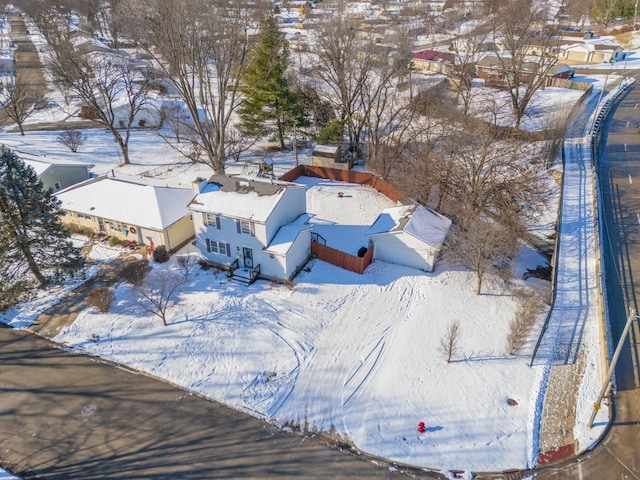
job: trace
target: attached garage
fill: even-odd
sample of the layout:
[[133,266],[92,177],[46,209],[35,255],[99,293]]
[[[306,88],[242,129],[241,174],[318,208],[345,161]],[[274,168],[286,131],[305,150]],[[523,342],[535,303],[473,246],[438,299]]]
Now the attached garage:
[[385,209],[378,217],[367,233],[374,246],[374,259],[407,266],[428,272],[433,271],[437,257],[448,233],[451,223],[449,219],[421,205],[413,204]]

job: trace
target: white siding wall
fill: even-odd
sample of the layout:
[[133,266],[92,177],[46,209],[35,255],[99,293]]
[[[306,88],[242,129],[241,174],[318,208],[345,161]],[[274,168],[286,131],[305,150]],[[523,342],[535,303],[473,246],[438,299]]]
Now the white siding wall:
[[288,187],[283,197],[267,220],[267,225],[265,241],[265,245],[269,244],[281,226],[286,225],[292,222],[302,214],[306,212],[306,190],[302,187]]
[[280,280],[289,280],[299,267],[300,267],[306,262],[310,255],[310,230],[302,230],[290,248],[286,256],[282,255],[274,254],[272,259],[268,252],[260,252],[265,261],[261,263],[261,275],[271,278],[276,278]]
[[[266,229],[264,224],[257,223],[253,222],[253,227],[254,235],[243,233],[238,233],[237,222],[235,218],[219,216],[220,226],[219,230],[216,226],[207,226],[202,212],[193,212],[193,219],[196,238],[196,245],[203,256],[212,262],[222,264],[228,264],[239,258],[239,265],[242,266],[242,247],[252,248],[253,253],[254,265],[263,261],[263,249],[265,245],[264,241]],[[224,253],[207,251],[207,240],[225,244],[229,244],[229,256],[226,251]]]
[[287,265],[286,278],[290,279],[294,272],[308,260],[311,252],[311,229],[299,232],[300,233],[291,247],[287,256]]
[[382,234],[371,237],[374,243],[374,259],[385,261],[391,263],[407,266],[429,272],[433,270],[434,265],[435,251],[428,245],[403,232],[398,233]]

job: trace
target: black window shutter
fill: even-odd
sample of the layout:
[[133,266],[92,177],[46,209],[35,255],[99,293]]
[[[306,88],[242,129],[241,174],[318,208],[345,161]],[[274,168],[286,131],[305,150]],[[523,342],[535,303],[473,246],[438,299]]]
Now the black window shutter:
[[211,252],[210,245],[210,240],[208,239],[206,239],[206,246],[207,252]]
[[231,252],[230,245],[229,243],[226,243],[226,253],[229,258],[231,256]]
[[237,233],[240,234],[241,232],[241,224],[240,220],[236,219],[236,221]]

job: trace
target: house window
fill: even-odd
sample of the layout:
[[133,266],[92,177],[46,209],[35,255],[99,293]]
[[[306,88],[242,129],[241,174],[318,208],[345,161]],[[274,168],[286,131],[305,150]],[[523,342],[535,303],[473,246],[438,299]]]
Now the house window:
[[242,234],[247,234],[253,236],[255,236],[255,227],[254,222],[253,222],[246,220],[236,220],[237,232],[237,233]]
[[228,257],[232,256],[231,255],[230,243],[221,242],[209,239],[205,239],[207,252],[214,253],[222,255],[226,255]]
[[208,213],[206,213],[205,218],[205,223],[207,226],[211,226],[220,229],[220,216],[216,214]]
[[58,190],[62,187],[61,186],[59,182],[56,182],[54,186],[55,189]]

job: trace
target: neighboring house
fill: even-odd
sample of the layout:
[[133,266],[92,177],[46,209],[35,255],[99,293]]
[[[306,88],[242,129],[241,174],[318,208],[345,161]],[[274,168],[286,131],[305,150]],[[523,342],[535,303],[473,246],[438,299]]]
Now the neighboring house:
[[597,38],[593,39],[587,39],[579,40],[567,45],[563,45],[559,50],[558,54],[558,58],[563,59],[577,63],[603,63],[619,61],[624,58],[624,50],[621,45],[612,40]]
[[192,213],[197,246],[203,258],[209,263],[229,269],[233,275],[251,282],[258,277],[280,280],[289,280],[300,270],[310,257],[311,240],[310,235],[311,226],[307,225],[305,186],[292,183],[256,177],[233,177],[215,174],[209,180],[197,180],[193,185],[195,197],[189,206]]
[[412,57],[412,68],[419,70],[427,70],[445,74],[449,74],[456,62],[456,56],[454,53],[434,50],[425,50],[414,53]]
[[[499,55],[494,53],[490,53],[483,56],[476,64],[476,72],[477,77],[484,80],[486,85],[499,88],[505,88],[509,86],[508,78],[512,63],[512,58],[504,54]],[[532,81],[540,70],[546,68],[545,76],[549,79],[556,78],[569,78],[572,71],[570,67],[562,64],[556,64],[547,68],[545,65],[541,67],[539,63],[532,61],[524,61],[520,67],[520,80],[524,83],[528,83]]]
[[557,63],[548,70],[547,76],[551,78],[557,78],[568,79],[573,77],[575,70],[569,66],[563,63]]
[[[150,96],[138,109],[131,124],[132,128],[160,128],[162,124],[162,109],[161,102],[157,100],[154,96]],[[129,121],[129,116],[131,109],[127,98],[122,98],[115,101],[113,106],[114,124],[117,128],[126,128]]]
[[72,224],[91,229],[97,234],[109,235],[141,244],[158,246],[163,245],[170,251],[174,251],[194,237],[193,224],[188,206],[193,196],[192,188],[169,187],[163,181],[122,176],[101,176],[67,188],[56,195],[66,213],[61,219],[64,224]]
[[15,152],[18,156],[25,164],[33,169],[46,190],[50,189],[55,192],[73,185],[87,180],[90,176],[89,171],[94,165],[59,159],[54,158],[34,155],[21,152]]
[[385,209],[378,217],[367,233],[374,247],[373,259],[408,266],[429,272],[433,270],[437,257],[449,230],[451,223],[449,219],[421,205],[413,204]]

